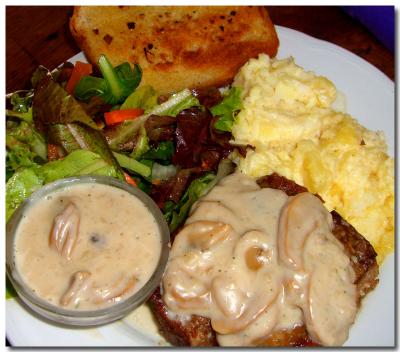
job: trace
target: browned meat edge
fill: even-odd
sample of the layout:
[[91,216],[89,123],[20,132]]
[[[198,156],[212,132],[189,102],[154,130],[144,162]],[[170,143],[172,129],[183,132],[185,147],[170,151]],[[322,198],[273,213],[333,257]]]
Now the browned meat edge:
[[159,324],[160,333],[173,345],[178,346],[217,346],[216,336],[214,330],[212,329],[210,319],[204,317],[193,315],[191,319],[185,322],[185,324],[178,320],[170,319],[167,314],[167,309],[160,293],[160,289],[157,289],[150,298],[148,302]]
[[[354,282],[357,286],[359,297],[358,303],[360,303],[361,299],[377,285],[379,269],[376,260],[376,253],[371,244],[348,223],[335,211],[331,212],[334,224],[333,233],[338,240],[343,244],[355,273],[356,277]],[[172,345],[181,346],[216,346],[217,344],[215,333],[208,318],[193,315],[191,319],[184,322],[177,320],[170,319],[167,314],[166,306],[158,289],[149,299],[150,306],[159,324],[160,332]],[[290,330],[285,330],[277,331],[265,338],[254,341],[257,346],[316,346],[309,336],[304,326],[300,326]],[[258,179],[257,183],[263,188],[269,188],[280,189],[290,196],[309,191],[307,189],[284,177],[275,173]]]

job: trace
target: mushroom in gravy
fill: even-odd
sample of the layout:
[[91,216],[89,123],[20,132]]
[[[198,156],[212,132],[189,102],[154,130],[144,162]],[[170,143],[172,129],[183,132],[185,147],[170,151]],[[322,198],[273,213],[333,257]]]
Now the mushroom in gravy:
[[220,346],[252,346],[276,330],[291,329],[305,325],[312,339],[320,344],[329,346],[340,345],[347,339],[350,326],[354,321],[357,309],[357,296],[353,269],[341,243],[332,234],[332,216],[317,197],[309,193],[302,193],[295,196],[288,196],[280,190],[260,188],[252,178],[237,172],[224,179],[194,205],[184,227],[175,238],[163,282],[164,301],[171,313],[182,317],[194,314],[210,318]]

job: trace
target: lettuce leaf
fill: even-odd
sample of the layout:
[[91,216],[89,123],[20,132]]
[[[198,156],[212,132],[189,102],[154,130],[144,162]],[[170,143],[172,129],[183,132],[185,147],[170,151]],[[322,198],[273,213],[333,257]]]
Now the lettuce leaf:
[[172,233],[185,221],[189,213],[191,207],[199,198],[207,193],[224,177],[230,174],[234,171],[235,167],[231,160],[227,159],[222,159],[218,166],[218,170],[216,175],[212,173],[208,173],[192,181],[184,194],[177,204],[172,201],[165,202],[164,212],[164,216],[169,225],[170,231]]
[[165,207],[165,211],[164,216],[168,223],[171,233],[175,231],[185,220],[189,212],[191,207],[197,199],[207,192],[209,184],[214,180],[216,176],[211,173],[207,174],[194,180],[193,180],[182,197],[180,201],[176,204],[172,201],[166,202]]
[[170,164],[173,155],[175,150],[174,145],[172,141],[161,141],[156,147],[152,148],[142,155],[142,158],[145,159],[155,160],[159,161],[163,164]]
[[55,124],[80,123],[93,129],[98,130],[96,123],[92,119],[86,112],[82,106],[57,83],[53,81],[51,77],[47,76],[38,84],[33,101],[33,118],[35,125],[41,133],[47,133],[48,127]]
[[158,95],[152,87],[148,85],[143,85],[135,90],[131,95],[129,95],[120,108],[121,110],[128,109],[139,108],[143,109],[147,111],[156,106],[157,104]]
[[99,59],[99,66],[104,78],[109,86],[109,87],[113,88],[114,85],[118,85],[118,86],[121,91],[121,95],[119,97],[112,88],[111,90],[114,95],[116,99],[117,103],[121,103],[137,88],[140,83],[142,76],[142,69],[138,64],[134,64],[133,70],[129,63],[125,62],[115,67],[114,71],[116,75],[116,80],[114,83],[113,79],[114,77],[109,76],[107,70],[112,69],[112,65],[104,55],[101,55]]
[[27,113],[31,106],[32,99],[33,95],[33,90],[28,90],[30,91],[17,91],[11,94],[10,101],[13,107],[13,111],[23,113]]
[[108,163],[99,155],[93,152],[84,149],[80,149],[71,153],[64,158],[50,162],[42,166],[39,173],[42,175],[45,184],[63,178],[74,176],[93,174],[113,177],[118,178],[118,172],[116,168]]
[[224,98],[221,102],[210,109],[213,116],[220,116],[214,125],[214,128],[221,131],[231,132],[235,117],[239,111],[242,107],[241,95],[242,89],[239,87],[232,87]]
[[149,143],[149,141],[146,130],[144,126],[141,126],[137,136],[136,137],[136,141],[135,146],[130,155],[131,158],[137,159],[147,152],[150,148]]
[[12,298],[17,297],[17,294],[14,288],[8,278],[7,276],[6,279],[6,299],[8,299]]
[[33,167],[24,169],[16,172],[8,181],[6,185],[6,220],[7,222],[17,207],[28,197],[36,190],[42,186],[44,182],[43,176],[41,175],[39,166],[33,166]]
[[148,166],[126,155],[119,153],[113,152],[113,154],[117,160],[120,165],[124,168],[136,173],[146,178],[147,176],[148,178],[151,174],[151,167]]
[[139,65],[135,64],[133,70],[130,65],[130,64],[126,62],[120,65],[113,67],[105,55],[100,55],[98,65],[103,76],[103,78],[89,76],[85,76],[79,81],[74,90],[74,96],[78,99],[85,101],[87,101],[94,96],[99,96],[106,103],[113,104],[113,105],[122,103],[138,86],[142,77],[142,71]]
[[32,110],[31,106],[26,112],[23,112],[11,110],[6,109],[6,116],[9,117],[13,117],[24,121],[30,123],[33,121]]
[[116,128],[112,136],[108,140],[109,145],[112,150],[118,150],[118,145],[122,145],[128,141],[133,139],[149,117],[150,115],[154,115],[163,116],[161,115],[175,116],[183,110],[195,106],[200,106],[198,99],[194,97],[189,89],[186,89],[173,95],[165,102],[156,106],[138,118],[120,123]]
[[6,131],[6,181],[10,178],[14,172],[21,168],[34,166],[38,164],[44,164],[47,160],[47,145],[44,139],[36,130],[33,125],[32,116],[29,118],[22,117],[21,115],[31,115],[31,108],[28,108],[28,112],[18,112],[10,111],[14,114],[7,114]]
[[83,76],[77,84],[74,90],[74,97],[80,100],[85,102],[89,101],[92,97],[96,96],[100,97],[105,101],[105,97],[107,90],[107,84],[104,79],[97,77],[91,76]]
[[158,115],[176,116],[177,114],[186,109],[197,106],[200,107],[201,105],[198,99],[194,97],[189,89],[186,89],[172,95],[167,101],[153,108],[148,114]]
[[[6,170],[12,174],[16,171],[21,168],[31,167],[43,162],[41,158],[35,153],[30,149],[28,145],[19,141],[12,136],[6,134],[6,144],[7,148],[6,155]],[[8,176],[7,178],[7,179],[11,176]]]
[[35,166],[17,171],[8,181],[6,185],[6,220],[7,222],[15,210],[20,204],[36,190],[45,184],[63,178],[81,175],[94,174],[114,177],[118,177],[118,173],[115,167],[110,165],[97,154],[87,150],[80,149],[72,152],[63,159],[50,162],[41,166]]
[[50,142],[63,148],[67,154],[79,149],[86,149],[98,154],[105,161],[117,171],[119,178],[124,179],[123,171],[113,156],[104,136],[98,129],[97,125],[87,113],[84,108],[57,83],[52,80],[50,76],[46,76],[38,85],[33,101],[33,105],[34,113],[33,117],[35,125],[45,134]]
[[[23,144],[33,153],[39,157],[44,161],[48,160],[47,159],[47,146],[45,141],[43,137],[36,131],[32,125],[25,122],[26,121],[22,121],[18,124],[8,123],[6,130],[6,146],[8,150],[12,150],[16,147],[18,147]],[[15,142],[17,142],[21,143],[19,144]]]

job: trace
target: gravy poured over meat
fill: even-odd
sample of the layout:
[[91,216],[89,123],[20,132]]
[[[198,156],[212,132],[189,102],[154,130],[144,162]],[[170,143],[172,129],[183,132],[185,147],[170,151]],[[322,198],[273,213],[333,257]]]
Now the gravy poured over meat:
[[194,205],[185,226],[175,238],[163,284],[163,298],[169,311],[183,318],[195,315],[209,318],[219,344],[229,346],[243,346],[256,345],[275,332],[305,326],[312,340],[319,344],[331,346],[343,344],[347,338],[349,329],[355,318],[357,310],[358,296],[354,271],[342,243],[332,234],[333,224],[332,216],[317,197],[308,192],[290,196],[277,189],[263,189],[252,179],[237,172],[223,180]]

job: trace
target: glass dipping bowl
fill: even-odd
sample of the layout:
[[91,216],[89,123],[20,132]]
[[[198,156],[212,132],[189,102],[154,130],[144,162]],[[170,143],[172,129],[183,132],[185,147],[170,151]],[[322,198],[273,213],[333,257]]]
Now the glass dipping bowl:
[[[82,176],[63,179],[50,183],[36,191],[18,207],[6,225],[6,273],[21,300],[30,308],[41,316],[58,324],[74,326],[94,326],[111,322],[123,317],[145,302],[158,286],[162,278],[169,254],[169,246],[170,236],[168,226],[160,210],[152,199],[144,192],[126,183],[109,176]],[[57,306],[36,295],[29,286],[25,283],[16,266],[14,251],[14,245],[19,224],[25,212],[39,200],[58,190],[78,184],[90,184],[92,183],[103,184],[121,189],[136,197],[147,208],[154,218],[158,226],[161,239],[161,247],[160,256],[155,270],[144,286],[130,296],[121,301],[104,308],[93,310],[74,310]]]

